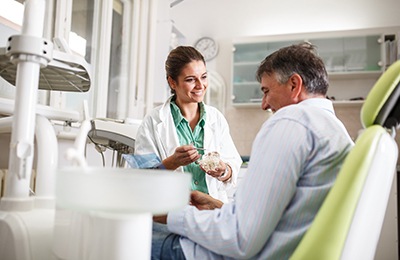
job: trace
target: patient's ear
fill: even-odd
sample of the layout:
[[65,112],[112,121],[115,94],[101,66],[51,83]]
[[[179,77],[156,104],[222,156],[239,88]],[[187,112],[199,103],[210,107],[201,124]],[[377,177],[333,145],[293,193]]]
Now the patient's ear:
[[299,97],[301,93],[303,88],[303,84],[301,76],[299,74],[295,73],[289,79],[289,83],[291,87],[292,94],[292,98],[297,98]]

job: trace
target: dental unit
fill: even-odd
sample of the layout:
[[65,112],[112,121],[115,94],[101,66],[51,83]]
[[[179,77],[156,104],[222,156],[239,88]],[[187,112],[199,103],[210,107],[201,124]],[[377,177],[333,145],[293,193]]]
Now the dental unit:
[[[94,144],[116,150],[119,154],[133,151],[134,143],[134,130],[136,126],[96,119],[84,118],[77,112],[53,109],[36,103],[38,89],[85,92],[90,88],[91,74],[89,65],[81,58],[71,54],[55,50],[51,41],[42,38],[46,0],[26,0],[21,34],[11,36],[8,40],[8,46],[0,51],[0,76],[16,87],[15,101],[0,98],[0,114],[7,116],[0,118],[0,134],[11,133],[8,169],[4,179],[4,190],[0,202],[0,258],[13,260],[46,259],[150,259],[152,214],[164,214],[170,210],[181,207],[188,203],[190,188],[190,174],[166,174],[160,175],[154,170],[131,169],[116,167],[88,167],[85,156],[85,147],[89,138]],[[53,121],[61,121],[68,125],[72,123],[80,125],[74,144],[64,153],[72,166],[63,168],[59,167],[58,156],[59,145]],[[35,178],[32,177],[34,158],[36,162]],[[34,190],[30,183],[34,178]]]

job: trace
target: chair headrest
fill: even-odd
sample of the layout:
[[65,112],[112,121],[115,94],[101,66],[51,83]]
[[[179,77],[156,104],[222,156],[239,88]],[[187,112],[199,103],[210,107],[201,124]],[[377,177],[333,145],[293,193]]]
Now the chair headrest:
[[381,125],[388,128],[398,127],[400,123],[400,59],[394,63],[382,74],[369,93],[361,109],[361,122],[364,128],[368,127],[375,124]]

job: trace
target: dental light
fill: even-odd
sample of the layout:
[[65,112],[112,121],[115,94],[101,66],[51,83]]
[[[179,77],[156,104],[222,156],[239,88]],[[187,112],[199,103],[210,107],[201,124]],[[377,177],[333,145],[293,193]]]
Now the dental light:
[[[38,84],[39,89],[58,91],[79,92],[85,92],[89,90],[91,82],[90,66],[82,57],[75,55],[71,55],[60,51],[52,50],[48,50],[52,52],[52,59],[48,62],[47,66],[40,69],[39,86]],[[8,48],[0,48],[0,76],[10,83],[10,84],[15,86],[16,84],[17,65],[10,60],[10,54]],[[12,51],[26,54],[33,53],[32,44],[28,41],[26,37],[10,37],[9,42],[13,41],[17,41],[18,49]]]

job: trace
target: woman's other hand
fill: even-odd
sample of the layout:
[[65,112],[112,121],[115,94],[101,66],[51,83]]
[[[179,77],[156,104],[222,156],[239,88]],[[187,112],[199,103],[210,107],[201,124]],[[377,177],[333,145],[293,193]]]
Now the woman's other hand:
[[226,167],[229,167],[221,160],[220,159],[219,166],[212,170],[208,170],[208,171],[205,169],[200,165],[199,165],[202,170],[207,174],[215,178],[218,178],[222,176],[225,172]]

